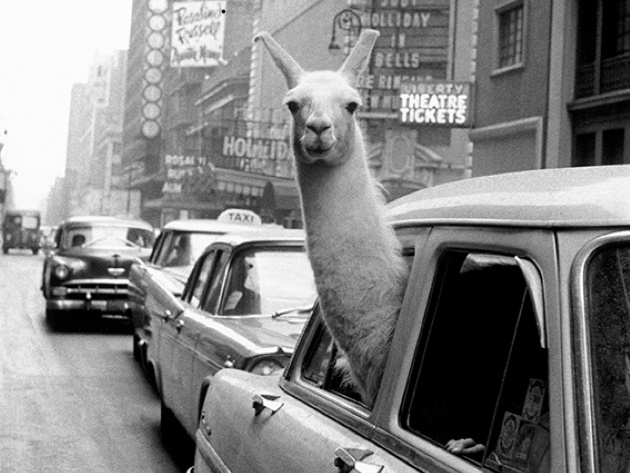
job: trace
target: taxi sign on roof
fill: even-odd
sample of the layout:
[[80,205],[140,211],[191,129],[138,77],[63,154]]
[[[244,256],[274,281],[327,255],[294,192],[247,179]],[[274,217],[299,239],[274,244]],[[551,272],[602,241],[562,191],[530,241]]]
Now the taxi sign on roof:
[[247,224],[256,225],[262,225],[262,221],[260,217],[254,212],[250,210],[246,209],[226,209],[218,216],[217,220],[223,222],[227,222]]

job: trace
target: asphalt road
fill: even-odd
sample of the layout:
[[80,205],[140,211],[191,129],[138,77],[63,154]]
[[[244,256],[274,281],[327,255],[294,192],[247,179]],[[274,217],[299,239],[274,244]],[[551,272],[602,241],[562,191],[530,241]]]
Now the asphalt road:
[[117,320],[108,320],[58,331],[49,328],[44,316],[45,302],[39,289],[44,256],[33,256],[30,252],[13,251],[0,257],[0,472],[49,472],[116,473],[153,472],[160,473],[183,472],[193,463],[189,445],[164,447],[160,434],[160,401],[133,359],[130,326]]

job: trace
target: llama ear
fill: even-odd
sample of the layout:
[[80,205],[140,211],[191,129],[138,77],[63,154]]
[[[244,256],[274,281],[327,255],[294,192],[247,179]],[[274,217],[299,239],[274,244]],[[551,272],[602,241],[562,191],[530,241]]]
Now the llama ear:
[[285,77],[289,89],[294,88],[305,73],[303,69],[299,65],[289,54],[286,50],[281,47],[279,43],[266,31],[260,33],[254,37],[254,41],[262,40],[264,45],[266,46],[274,61]]
[[361,34],[357,42],[347,58],[339,70],[339,73],[346,77],[355,86],[358,77],[363,69],[366,65],[376,40],[381,35],[378,31],[371,29],[366,29]]

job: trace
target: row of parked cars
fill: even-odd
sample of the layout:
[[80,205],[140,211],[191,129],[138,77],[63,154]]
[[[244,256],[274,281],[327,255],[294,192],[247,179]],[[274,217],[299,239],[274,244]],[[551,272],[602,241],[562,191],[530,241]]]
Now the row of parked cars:
[[[178,296],[173,290],[166,299],[150,333],[136,336],[137,352],[149,367],[163,349],[156,340],[156,330],[168,331],[170,362],[186,368],[164,376],[163,365],[152,371],[160,391],[169,383],[179,384],[163,401],[167,424],[177,418],[196,439],[194,472],[511,472],[630,472],[630,166],[607,167],[545,170],[471,179],[423,190],[389,204],[389,216],[410,267],[410,276],[382,383],[373,405],[368,406],[334,372],[339,353],[315,304],[312,311],[300,310],[312,301],[295,297],[287,304],[262,305],[257,315],[228,314],[245,296],[245,283],[232,298],[231,278],[247,237],[224,233],[202,253]],[[254,352],[263,346],[251,337],[266,330],[265,322],[285,323],[293,316],[300,338],[293,349],[277,341],[266,346],[276,350],[242,357],[231,350],[235,338]],[[204,360],[183,355],[205,345],[202,338],[187,336],[198,326],[214,327],[218,334]],[[250,368],[259,355],[278,362],[261,371]],[[299,314],[309,315],[302,329]],[[181,355],[176,355],[176,342],[182,345]],[[293,275],[288,287],[299,284]],[[146,263],[157,272],[156,263]]]

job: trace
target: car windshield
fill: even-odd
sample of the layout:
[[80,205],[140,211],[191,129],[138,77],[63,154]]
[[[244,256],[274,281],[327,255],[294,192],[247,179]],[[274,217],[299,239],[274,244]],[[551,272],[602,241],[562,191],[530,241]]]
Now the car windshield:
[[180,267],[193,265],[203,252],[205,248],[217,239],[220,234],[214,233],[173,232],[168,248],[162,251],[161,257],[158,263],[163,266],[174,267]]
[[607,246],[598,250],[591,258],[587,267],[585,292],[587,317],[590,325],[590,344],[592,352],[593,399],[595,416],[594,421],[596,432],[598,459],[601,473],[630,471],[630,409],[630,243]]
[[231,266],[223,307],[222,314],[227,315],[270,314],[283,309],[308,306],[314,303],[316,293],[312,270],[305,251],[300,249],[278,249],[249,250],[239,253],[235,258]]
[[63,248],[83,247],[98,248],[130,248],[134,247],[151,248],[153,241],[153,232],[144,228],[102,225],[87,225],[73,227],[66,230],[63,235],[62,244]]

